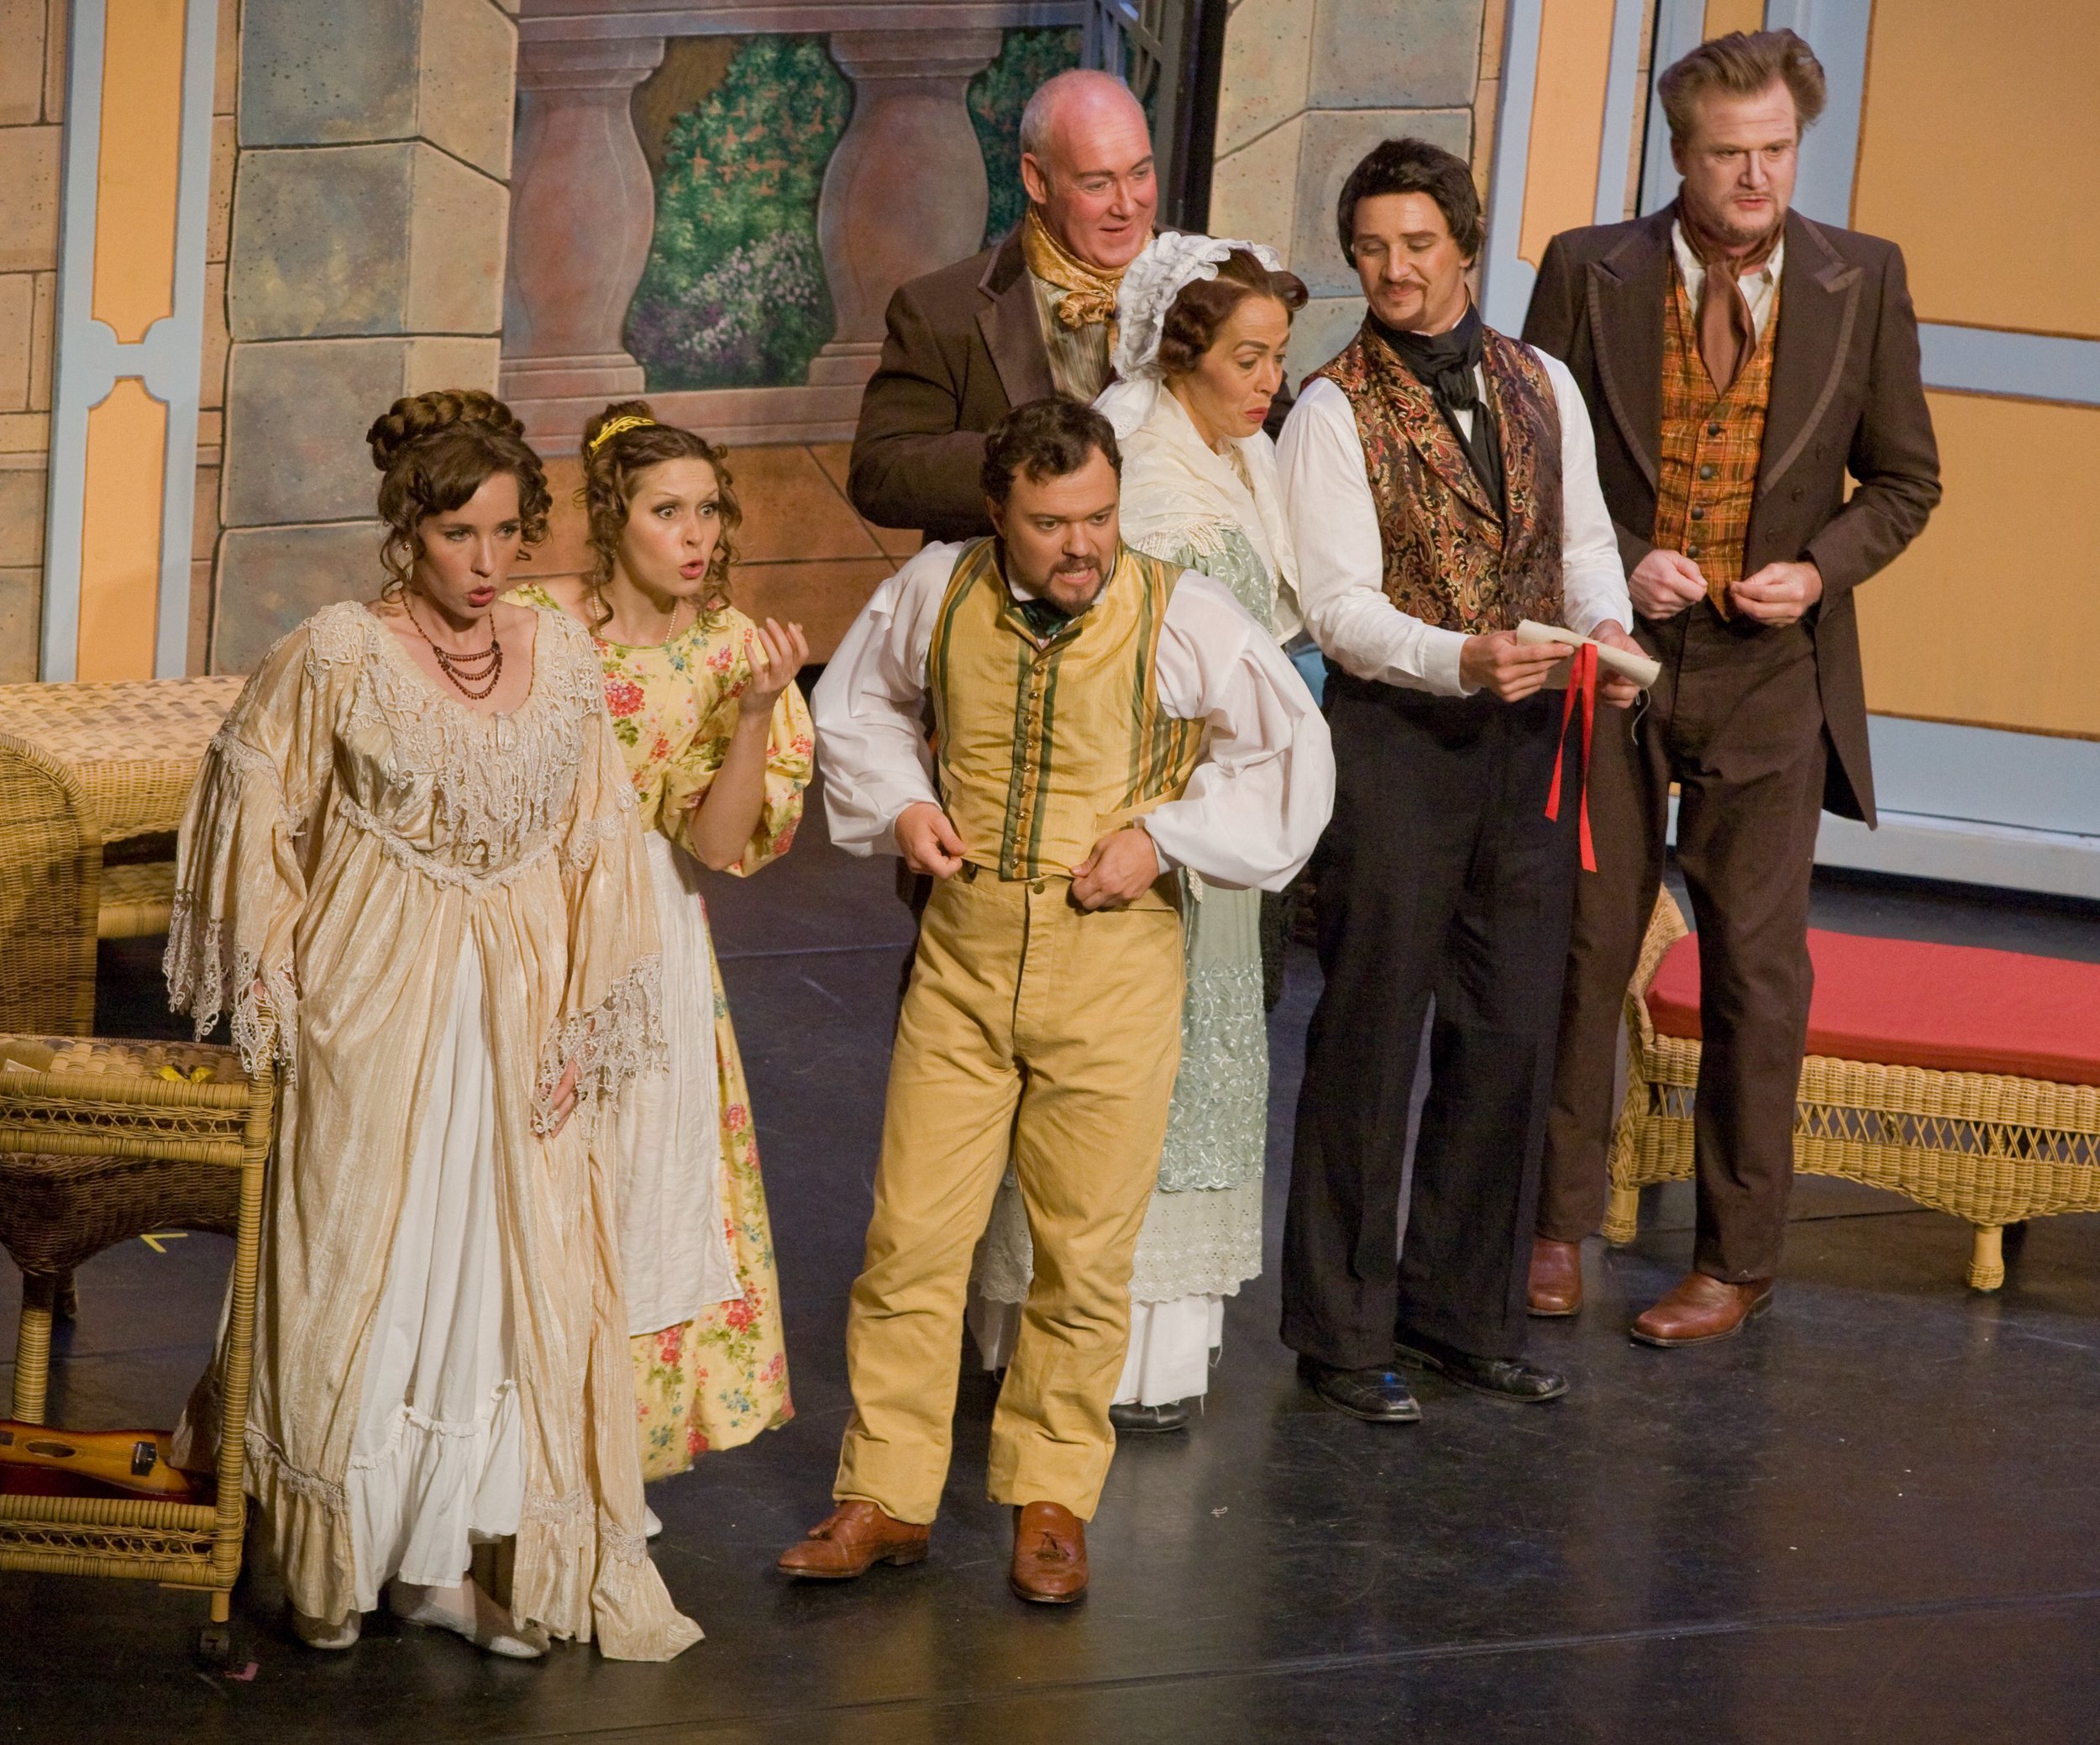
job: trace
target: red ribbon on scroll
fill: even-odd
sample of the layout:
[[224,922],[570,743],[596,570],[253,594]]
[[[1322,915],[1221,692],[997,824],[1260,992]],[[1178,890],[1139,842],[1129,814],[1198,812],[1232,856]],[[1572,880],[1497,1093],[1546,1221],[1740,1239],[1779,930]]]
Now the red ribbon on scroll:
[[1583,765],[1578,807],[1582,870],[1590,872],[1597,870],[1588,804],[1588,780],[1593,742],[1599,654],[1595,646],[1586,644],[1577,647],[1572,656],[1551,787],[1544,814],[1549,821],[1558,821],[1562,781],[1562,765],[1568,729],[1580,701]]

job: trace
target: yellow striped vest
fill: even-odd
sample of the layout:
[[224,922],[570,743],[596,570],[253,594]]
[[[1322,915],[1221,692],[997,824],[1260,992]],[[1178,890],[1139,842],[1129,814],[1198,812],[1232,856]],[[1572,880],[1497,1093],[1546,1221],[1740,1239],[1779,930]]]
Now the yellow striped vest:
[[1154,664],[1168,602],[1180,571],[1126,546],[1094,605],[1042,640],[1031,630],[1002,573],[998,541],[984,538],[963,548],[939,610],[927,655],[927,681],[935,713],[937,764],[943,805],[965,843],[967,860],[1008,880],[1068,875],[1104,833],[1180,795],[1202,751],[1203,723],[1168,718],[1159,706]]

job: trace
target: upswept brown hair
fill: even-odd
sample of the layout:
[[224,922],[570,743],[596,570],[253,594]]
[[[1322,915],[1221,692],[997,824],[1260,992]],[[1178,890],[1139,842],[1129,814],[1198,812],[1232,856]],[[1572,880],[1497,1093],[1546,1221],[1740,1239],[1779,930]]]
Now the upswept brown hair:
[[[592,555],[592,568],[585,580],[599,627],[609,621],[612,611],[604,598],[640,476],[649,468],[674,460],[695,459],[707,462],[716,477],[721,532],[711,558],[700,608],[704,614],[731,605],[730,570],[736,556],[732,535],[741,524],[741,510],[726,463],[727,451],[690,429],[657,422],[648,401],[637,399],[610,403],[585,425],[582,439],[584,482],[576,499],[586,513],[586,540]],[[649,421],[617,430],[600,439],[608,426],[629,417]]]
[[1164,317],[1158,358],[1163,375],[1171,381],[1192,373],[1238,306],[1251,295],[1273,298],[1293,315],[1305,305],[1310,293],[1301,279],[1286,271],[1270,271],[1250,250],[1234,250],[1219,266],[1215,278],[1194,280],[1182,288]]
[[1674,143],[1689,139],[1696,124],[1698,99],[1715,91],[1743,97],[1760,95],[1775,81],[1783,81],[1793,97],[1799,133],[1815,122],[1825,107],[1826,88],[1823,66],[1806,41],[1791,29],[1735,32],[1704,42],[1667,68],[1656,79],[1656,89]]
[[417,530],[423,519],[463,507],[490,476],[507,472],[517,483],[523,546],[528,549],[545,539],[552,501],[541,459],[524,440],[524,424],[501,400],[480,390],[447,389],[398,398],[365,434],[375,465],[383,475],[377,495],[378,512],[387,529],[380,554],[388,577],[381,597],[398,601],[423,549]]

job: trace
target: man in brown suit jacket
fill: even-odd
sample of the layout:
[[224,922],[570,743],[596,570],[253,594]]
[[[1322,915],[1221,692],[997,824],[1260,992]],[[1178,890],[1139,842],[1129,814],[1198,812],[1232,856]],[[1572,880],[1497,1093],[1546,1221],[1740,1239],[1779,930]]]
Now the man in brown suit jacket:
[[848,492],[858,512],[879,526],[921,528],[930,540],[958,540],[990,533],[980,481],[985,434],[1014,407],[1056,393],[1089,402],[1107,384],[1115,295],[1123,271],[1149,241],[1158,197],[1144,111],[1120,80],[1083,70],[1052,78],[1032,97],[1021,122],[1021,176],[1031,204],[1021,227],[990,250],[904,285],[891,299],[882,361],[865,389],[849,470]]
[[1579,1243],[1602,1219],[1621,1002],[1662,876],[1671,782],[1679,784],[1677,850],[1694,911],[1701,963],[1703,1057],[1694,1117],[1698,1212],[1693,1273],[1632,1325],[1636,1340],[1669,1347],[1729,1336],[1770,1302],[1793,1173],[1793,1119],[1813,980],[1805,939],[1819,811],[1874,822],[1854,588],[1886,565],[1918,534],[1940,495],[1936,449],[1921,384],[1916,324],[1897,246],[1789,213],[1799,134],[1823,106],[1823,71],[1801,38],[1777,30],[1703,44],[1658,81],[1683,184],[1677,202],[1649,218],[1557,236],[1541,262],[1523,337],[1567,362],[1595,422],[1600,477],[1630,577],[1638,637],[1664,670],[1635,730],[1599,733],[1589,791],[1599,870],[1578,889],[1531,1279],[1531,1312],[1572,1315],[1580,1306]]

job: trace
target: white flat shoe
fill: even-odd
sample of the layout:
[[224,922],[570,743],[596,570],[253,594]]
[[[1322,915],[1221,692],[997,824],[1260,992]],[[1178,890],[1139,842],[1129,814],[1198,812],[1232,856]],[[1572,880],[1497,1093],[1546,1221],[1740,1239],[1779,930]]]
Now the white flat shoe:
[[359,1642],[361,1628],[361,1615],[353,1610],[340,1624],[331,1624],[323,1620],[304,1613],[295,1607],[287,1607],[293,1632],[299,1641],[315,1648],[333,1651],[346,1650]]
[[661,1535],[664,1530],[664,1523],[653,1510],[645,1506],[644,1515],[644,1535],[646,1538],[653,1539]]
[[536,1622],[519,1628],[513,1626],[508,1614],[470,1579],[452,1589],[422,1586],[397,1580],[389,1585],[388,1604],[396,1616],[419,1626],[450,1631],[488,1653],[517,1659],[538,1659],[548,1653],[551,1639]]

